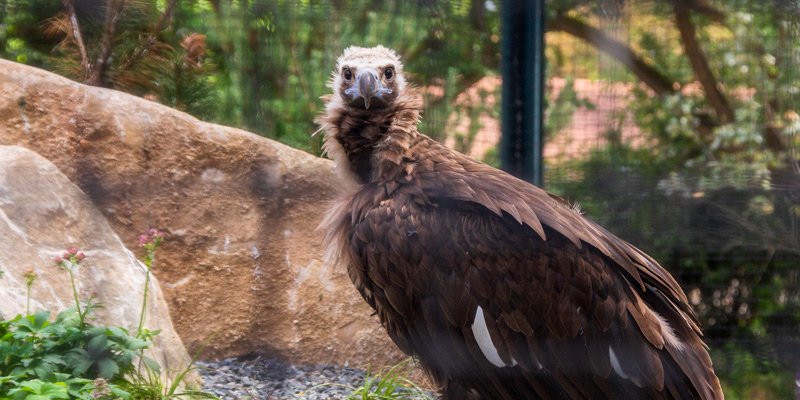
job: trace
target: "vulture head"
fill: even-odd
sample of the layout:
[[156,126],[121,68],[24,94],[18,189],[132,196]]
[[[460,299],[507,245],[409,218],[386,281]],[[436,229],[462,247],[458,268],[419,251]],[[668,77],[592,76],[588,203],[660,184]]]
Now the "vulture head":
[[339,57],[332,84],[335,98],[345,107],[362,110],[379,110],[392,105],[404,89],[406,84],[402,72],[403,66],[395,52],[382,46],[372,48],[350,47]]
[[406,83],[400,58],[394,51],[382,46],[367,48],[354,46],[346,49],[338,59],[330,83],[332,94],[323,97],[326,104],[324,111],[315,120],[325,132],[323,151],[335,161],[337,170],[347,183],[363,184],[375,176],[381,168],[375,163],[374,150],[385,146],[389,141],[406,140],[418,134],[416,127],[419,122],[423,101],[419,92]]

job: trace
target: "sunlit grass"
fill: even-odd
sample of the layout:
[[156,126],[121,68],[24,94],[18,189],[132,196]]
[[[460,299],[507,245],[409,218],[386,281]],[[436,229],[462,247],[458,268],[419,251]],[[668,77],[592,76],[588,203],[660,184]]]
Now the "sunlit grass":
[[327,386],[342,387],[352,392],[343,399],[348,400],[435,400],[436,398],[431,392],[413,381],[410,376],[416,368],[413,359],[409,359],[389,368],[376,373],[367,373],[362,384],[358,386],[332,383],[320,385],[311,388],[310,390],[321,387]]

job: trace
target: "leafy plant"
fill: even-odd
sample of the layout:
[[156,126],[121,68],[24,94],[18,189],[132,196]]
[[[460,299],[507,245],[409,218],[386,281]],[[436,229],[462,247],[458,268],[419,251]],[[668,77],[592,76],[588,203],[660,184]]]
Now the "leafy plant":
[[[146,329],[144,324],[148,293],[145,288],[140,319],[135,336],[122,327],[93,326],[87,319],[99,305],[90,301],[81,303],[74,276],[87,256],[75,248],[71,248],[55,260],[55,265],[68,272],[75,305],[61,312],[51,321],[51,311],[45,310],[0,321],[0,399],[21,400],[66,399],[144,399],[200,398],[215,399],[213,395],[195,390],[181,388],[189,372],[193,370],[193,362],[168,383],[162,378],[160,366],[145,354],[157,332]],[[150,230],[139,243],[145,250],[145,264],[147,268],[147,285],[156,249],[165,235],[157,230]],[[25,273],[29,308],[30,289],[36,279],[34,273]]]
[[36,379],[21,383],[18,387],[9,391],[12,400],[36,400],[59,399],[70,399],[67,384],[63,382],[52,383],[46,382]]
[[429,391],[422,388],[415,383],[408,377],[412,370],[413,360],[409,359],[375,375],[368,373],[365,377],[364,381],[361,385],[357,386],[337,384],[325,384],[319,386],[338,386],[346,388],[352,391],[344,400],[434,400],[435,398]]
[[163,232],[156,229],[150,228],[147,233],[139,236],[139,246],[144,249],[145,253],[143,262],[146,268],[146,273],[143,297],[139,322],[137,330],[137,336],[141,337],[145,334],[144,325],[146,313],[148,294],[152,268],[155,261],[155,254],[156,250],[161,244],[165,235]]

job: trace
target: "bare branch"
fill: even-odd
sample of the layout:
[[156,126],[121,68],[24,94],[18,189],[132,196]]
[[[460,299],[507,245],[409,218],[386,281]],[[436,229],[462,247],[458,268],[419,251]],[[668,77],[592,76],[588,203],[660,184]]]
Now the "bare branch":
[[110,59],[115,31],[118,23],[126,4],[126,0],[122,0],[118,2],[111,0],[107,0],[106,7],[106,11],[103,35],[101,41],[101,49],[98,57],[95,62],[91,75],[86,83],[96,86],[103,86],[105,73]]
[[698,0],[674,0],[679,4],[687,9],[705,16],[715,23],[724,24],[726,20],[726,16],[724,12],[710,5]]
[[63,4],[67,10],[72,30],[72,37],[78,47],[81,58],[81,65],[83,69],[85,79],[89,78],[91,71],[91,67],[89,62],[87,52],[83,40],[74,5],[74,0],[63,0]]
[[730,122],[734,120],[734,112],[709,66],[705,55],[697,40],[695,28],[690,18],[689,9],[684,6],[683,1],[673,0],[676,25],[680,33],[685,52],[695,73],[696,77],[702,86],[706,95],[707,100],[714,110],[721,123]]
[[547,29],[551,31],[562,31],[570,34],[593,45],[599,50],[611,56],[620,62],[658,95],[676,92],[672,80],[667,77],[636,54],[631,48],[609,36],[604,32],[575,18],[559,13],[556,17],[549,20]]
[[167,23],[171,18],[174,9],[178,2],[178,0],[170,0],[167,4],[165,10],[159,18],[159,20],[142,45],[138,47],[134,53],[121,65],[121,70],[128,70],[156,43],[159,33],[164,30]]

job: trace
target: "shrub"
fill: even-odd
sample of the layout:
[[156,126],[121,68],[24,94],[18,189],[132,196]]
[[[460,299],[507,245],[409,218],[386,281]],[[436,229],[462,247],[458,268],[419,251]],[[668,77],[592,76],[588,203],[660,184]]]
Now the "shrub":
[[[159,333],[144,329],[147,290],[145,286],[139,323],[135,335],[121,327],[95,326],[86,319],[99,305],[90,301],[81,303],[73,277],[86,256],[77,249],[71,248],[55,260],[55,265],[68,272],[75,304],[72,308],[61,312],[51,321],[51,311],[40,311],[0,321],[0,399],[22,400],[71,399],[128,399],[217,398],[210,394],[199,391],[179,389],[187,374],[193,367],[193,363],[168,383],[162,379],[159,365],[144,354],[151,344],[151,338]],[[160,231],[152,230],[140,237],[140,245],[145,251],[144,261],[147,268],[146,285],[149,284],[150,270],[155,259],[155,251],[165,235]],[[28,296],[36,278],[35,274],[27,273],[25,277]]]

